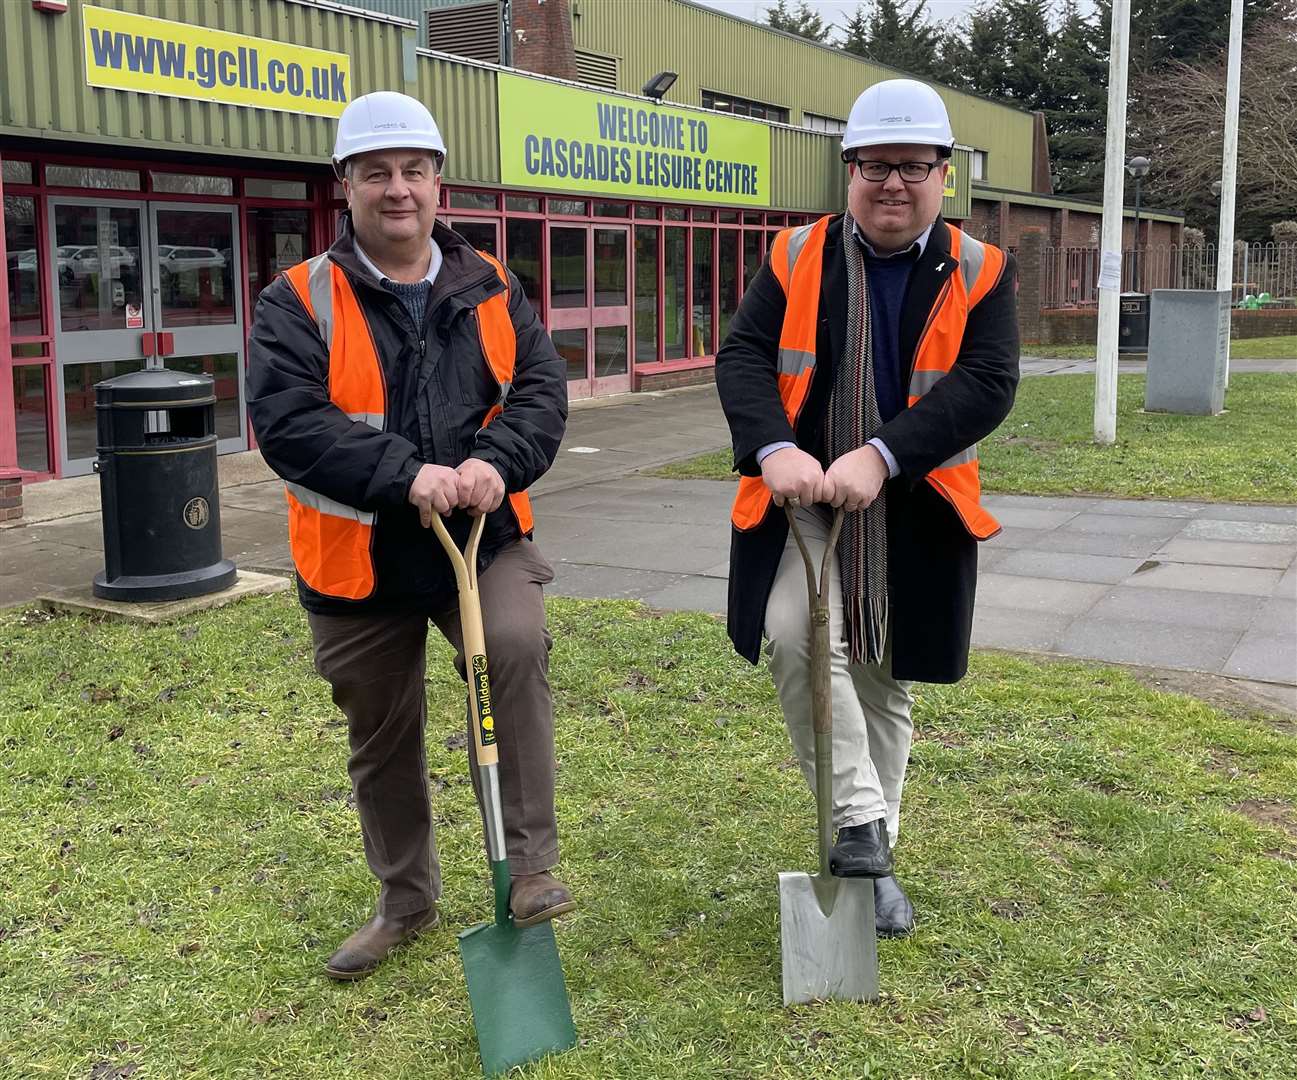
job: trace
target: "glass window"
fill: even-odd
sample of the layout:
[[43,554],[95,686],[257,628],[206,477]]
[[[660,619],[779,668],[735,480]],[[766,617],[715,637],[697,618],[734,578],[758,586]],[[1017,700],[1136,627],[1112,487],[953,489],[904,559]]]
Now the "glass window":
[[156,211],[157,236],[156,259],[163,328],[235,323],[236,306],[232,214],[226,211],[160,209]]
[[763,234],[757,230],[743,230],[743,257],[744,265],[743,284],[744,292],[750,286],[753,279],[760,268],[763,260]]
[[971,156],[971,179],[982,181],[986,179],[987,172],[986,168],[987,162],[987,153],[982,150],[973,150]]
[[27,343],[14,343],[11,348],[11,353],[15,361],[23,359],[31,359],[44,357],[48,355],[48,344],[43,342],[29,342]]
[[768,225],[774,225],[783,226],[786,220],[786,216],[782,214],[767,214],[766,220]]
[[831,134],[843,134],[846,126],[845,121],[808,112],[803,112],[803,127],[809,130]]
[[668,206],[664,207],[665,220],[680,221],[684,221],[687,217],[687,213],[686,208],[678,206]]
[[762,223],[763,218],[761,212],[749,211],[743,213],[743,220],[745,224],[753,224],[758,225]]
[[0,178],[7,184],[33,184],[33,167],[29,161],[13,160],[5,158],[0,164]]
[[498,208],[498,197],[495,193],[452,190],[449,194],[449,207],[459,209],[469,209],[494,210]]
[[731,319],[737,310],[740,294],[739,251],[739,230],[722,229],[719,233],[719,340],[718,345],[723,344]]
[[19,468],[39,473],[51,472],[46,382],[48,365],[28,365],[13,367],[13,389],[17,435],[17,463]]
[[635,217],[638,219],[658,219],[660,212],[660,207],[656,205],[646,204],[637,204],[635,208]]
[[584,200],[549,198],[548,203],[549,212],[556,215],[577,216],[585,216],[588,211],[588,205]]
[[595,228],[593,232],[594,244],[594,306],[599,307],[625,307],[627,303],[628,275],[628,236],[625,228]]
[[244,193],[246,197],[257,198],[304,200],[308,198],[307,182],[256,177],[244,179]]
[[713,332],[712,326],[714,305],[713,276],[715,244],[715,229],[693,229],[693,274],[691,355],[696,356],[710,355],[714,353]]
[[507,219],[506,226],[507,260],[509,267],[519,280],[532,306],[539,312],[541,307],[541,252],[544,224],[541,220],[523,219]]
[[176,371],[193,374],[204,374],[213,378],[217,401],[215,407],[215,431],[220,439],[237,438],[241,435],[239,398],[238,353],[182,357],[166,357],[166,368]]
[[624,326],[595,327],[594,378],[603,378],[628,374],[628,328]]
[[157,192],[198,195],[233,196],[233,181],[232,177],[158,172],[154,171],[150,173],[153,190]]
[[719,212],[719,221],[722,223],[738,223],[739,219],[739,215],[738,211],[730,210],[723,210]]
[[587,330],[582,328],[573,329],[557,329],[552,332],[551,337],[557,353],[565,362],[567,380],[582,380],[588,377],[586,352],[587,340]]
[[540,199],[537,197],[510,195],[506,197],[506,209],[510,211],[530,213],[541,213]]
[[249,208],[247,212],[248,283],[251,301],[254,305],[261,290],[267,286],[276,275],[311,256],[309,244],[309,211],[305,209]]
[[34,199],[30,197],[5,195],[3,202],[8,297],[13,336],[36,336],[42,334],[40,268],[44,261],[38,249]]
[[462,236],[477,250],[483,250],[495,256],[499,257],[497,234],[497,225],[495,220],[469,220],[461,219],[450,222],[450,227]]
[[137,207],[57,204],[54,216],[54,239],[58,282],[60,323],[63,331],[98,330],[128,329],[128,306],[137,317],[142,308],[141,225],[142,211]]
[[680,227],[667,227],[665,231],[663,269],[663,307],[664,358],[668,360],[685,358],[686,354],[687,326],[686,292],[688,268],[686,261],[686,243],[687,229]]
[[330,186],[331,198],[335,201],[345,201],[345,192],[340,182],[334,181]]
[[126,360],[70,364],[63,368],[63,389],[65,412],[65,432],[69,460],[81,460],[96,456],[97,431],[94,387],[98,382],[143,369],[143,359]]
[[708,90],[701,90],[701,100],[704,108],[788,124],[789,110],[784,107]]
[[638,226],[635,230],[635,306],[636,364],[651,363],[658,360],[658,228],[651,226]]
[[141,190],[141,178],[137,171],[57,165],[48,165],[45,170],[47,183],[52,186],[137,191]]
[[624,218],[630,216],[630,204],[623,202],[595,202],[594,207],[594,216],[601,217],[611,217]]
[[694,221],[707,222],[711,222],[715,220],[715,211],[707,209],[695,208],[691,210],[691,219]]
[[550,308],[582,308],[587,306],[587,229],[580,227],[553,227],[550,231],[550,274],[551,278],[550,299]]

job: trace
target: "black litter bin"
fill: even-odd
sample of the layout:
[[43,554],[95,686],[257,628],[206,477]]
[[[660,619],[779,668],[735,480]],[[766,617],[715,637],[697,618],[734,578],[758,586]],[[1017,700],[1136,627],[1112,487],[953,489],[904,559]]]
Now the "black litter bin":
[[94,595],[120,601],[160,601],[204,595],[230,586],[236,578],[235,564],[222,558],[217,471],[214,382],[209,376],[154,369],[129,374],[96,384],[97,450],[95,469],[100,478],[106,568],[93,579]]
[[1149,314],[1149,294],[1130,292],[1120,294],[1119,333],[1118,352],[1147,352],[1148,344]]

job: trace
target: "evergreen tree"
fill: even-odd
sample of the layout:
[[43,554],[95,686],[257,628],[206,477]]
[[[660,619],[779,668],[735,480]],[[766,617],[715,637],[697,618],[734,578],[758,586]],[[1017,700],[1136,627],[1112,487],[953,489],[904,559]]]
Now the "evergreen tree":
[[843,25],[840,45],[844,50],[925,78],[940,78],[944,73],[941,61],[942,31],[930,22],[926,0],[869,0],[859,4]]
[[774,4],[765,11],[767,25],[775,29],[785,31],[821,43],[825,42],[833,27],[825,25],[821,16],[808,6],[807,0],[798,0],[795,9],[789,0],[775,0]]

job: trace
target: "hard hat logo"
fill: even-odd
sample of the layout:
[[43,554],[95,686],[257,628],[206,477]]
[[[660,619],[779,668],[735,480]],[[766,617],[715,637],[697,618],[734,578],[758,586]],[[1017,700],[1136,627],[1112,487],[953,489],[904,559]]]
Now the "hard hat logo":
[[893,79],[875,84],[860,94],[851,110],[841,144],[844,152],[866,147],[890,144],[914,144],[948,148],[953,145],[954,139],[945,105],[937,91],[927,84],[911,79]]
[[392,91],[379,91],[354,99],[345,109],[339,119],[333,157],[334,170],[341,176],[347,159],[362,154],[385,150],[415,149],[428,151],[440,162],[445,159],[446,147],[436,122],[425,105],[413,97]]

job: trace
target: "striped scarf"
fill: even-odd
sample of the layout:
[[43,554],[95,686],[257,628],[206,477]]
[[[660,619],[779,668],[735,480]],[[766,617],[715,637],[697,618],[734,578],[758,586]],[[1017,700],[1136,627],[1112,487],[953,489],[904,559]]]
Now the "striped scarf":
[[[829,402],[827,449],[830,462],[865,445],[882,425],[876,397],[866,268],[861,245],[851,234],[849,212],[844,220],[842,248],[846,262],[848,290],[847,339]],[[867,509],[847,514],[836,548],[841,570],[846,637],[850,663],[880,663],[887,634],[888,607],[887,588],[886,485]]]

